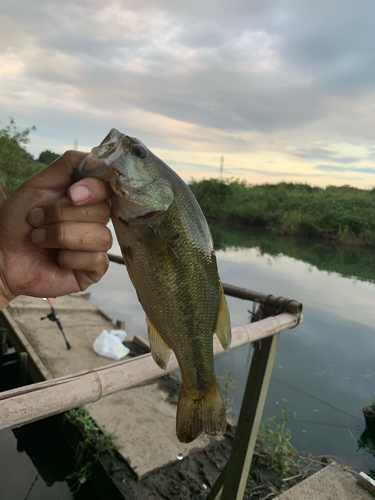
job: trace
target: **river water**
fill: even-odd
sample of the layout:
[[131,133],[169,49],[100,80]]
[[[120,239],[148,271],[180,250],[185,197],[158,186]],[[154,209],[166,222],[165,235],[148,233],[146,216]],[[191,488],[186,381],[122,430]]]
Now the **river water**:
[[[334,455],[352,467],[368,472],[375,467],[375,457],[368,448],[359,449],[358,442],[365,428],[362,407],[371,403],[374,398],[375,384],[375,336],[374,319],[375,297],[375,251],[368,249],[342,247],[320,241],[277,237],[269,232],[237,229],[215,223],[211,225],[217,256],[220,275],[223,282],[269,294],[298,300],[304,304],[304,321],[297,328],[282,332],[265,407],[264,418],[279,414],[279,408],[285,408],[291,413],[296,412],[296,419],[290,419],[288,426],[292,431],[292,443],[298,450],[315,455]],[[114,317],[125,319],[127,334],[147,337],[145,318],[124,267],[111,262],[109,270],[101,282],[91,288],[92,295],[91,302],[101,307]],[[242,346],[215,358],[216,370],[221,380],[234,379],[234,418],[238,417],[249,368],[250,347]],[[232,326],[249,323],[248,309],[252,309],[252,303],[228,297]],[[116,241],[111,252],[120,254]]]

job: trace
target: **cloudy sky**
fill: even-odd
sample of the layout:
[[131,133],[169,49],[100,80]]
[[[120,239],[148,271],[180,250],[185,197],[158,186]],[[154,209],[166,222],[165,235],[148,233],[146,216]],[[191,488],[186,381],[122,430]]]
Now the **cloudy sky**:
[[186,180],[218,176],[220,160],[224,155],[224,176],[246,179],[249,183],[306,182],[316,185],[347,184],[368,188],[375,185],[375,0],[111,0],[49,1],[3,0],[0,5],[0,119],[3,126],[11,115],[19,127],[38,126],[27,149],[36,156],[45,149],[61,152],[72,147],[77,138],[79,149],[89,150],[100,142],[112,126],[140,139]]

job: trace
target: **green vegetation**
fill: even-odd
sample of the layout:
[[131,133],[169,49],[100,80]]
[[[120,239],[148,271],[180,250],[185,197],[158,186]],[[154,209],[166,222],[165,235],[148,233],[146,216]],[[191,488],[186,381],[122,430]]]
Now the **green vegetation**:
[[35,127],[27,128],[21,131],[16,126],[14,120],[10,117],[10,124],[0,130],[0,182],[7,196],[8,196],[25,180],[41,168],[40,164],[34,161],[33,157],[22,147],[29,142],[29,133],[37,129]]
[[[10,124],[0,129],[0,183],[7,197],[33,174],[46,166],[60,155],[47,150],[41,153],[37,161],[34,160],[33,156],[26,151],[25,147],[29,142],[29,137],[30,133],[36,130],[35,126],[21,130],[17,127],[13,118],[10,118]],[[3,200],[1,194],[0,196],[0,204]]]
[[280,409],[281,417],[276,420],[276,416],[271,417],[261,424],[259,434],[259,439],[268,451],[270,463],[270,467],[275,470],[278,475],[282,478],[286,477],[289,471],[295,468],[299,463],[295,458],[296,451],[291,442],[291,430],[285,427],[290,418],[296,418],[296,414],[289,414],[285,408]]
[[228,222],[234,222],[244,225],[270,228],[276,234],[322,238],[349,244],[375,246],[375,189],[366,191],[347,186],[339,187],[330,186],[326,188],[312,187],[306,184],[281,183],[273,185],[269,184],[253,186],[236,180],[224,181],[211,179],[198,182],[194,181],[189,184],[203,211],[208,218],[213,218]]
[[49,165],[50,164],[60,156],[59,154],[52,152],[50,150],[46,150],[42,152],[41,152],[37,161],[45,165]]
[[65,479],[77,481],[80,485],[93,473],[99,458],[100,454],[107,452],[113,455],[117,447],[115,442],[117,437],[112,434],[103,434],[91,418],[88,411],[84,407],[80,407],[74,410],[70,410],[69,414],[74,423],[81,427],[84,438],[84,446],[77,449],[76,460],[76,471]]
[[218,377],[221,382],[220,386],[221,390],[222,399],[224,403],[226,410],[227,415],[231,414],[234,419],[234,395],[236,387],[235,382],[235,378],[237,371],[234,369],[230,369],[225,371],[225,376],[220,376]]

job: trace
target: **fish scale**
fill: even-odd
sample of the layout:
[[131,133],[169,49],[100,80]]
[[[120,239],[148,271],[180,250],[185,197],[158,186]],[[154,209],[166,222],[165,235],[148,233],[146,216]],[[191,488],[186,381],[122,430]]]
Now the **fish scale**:
[[190,190],[179,176],[139,141],[113,129],[99,147],[94,148],[79,167],[76,179],[87,176],[96,176],[110,182],[114,195],[112,199],[112,220],[129,274],[147,318],[150,344],[154,359],[163,369],[167,366],[170,349],[175,352],[182,374],[182,385],[179,398],[176,423],[177,437],[183,442],[190,442],[203,432],[213,435],[223,434],[226,427],[226,415],[214,370],[213,355],[213,334],[216,333],[225,350],[229,349],[230,337],[230,326],[228,309],[219,278],[213,244],[207,223],[199,206]]

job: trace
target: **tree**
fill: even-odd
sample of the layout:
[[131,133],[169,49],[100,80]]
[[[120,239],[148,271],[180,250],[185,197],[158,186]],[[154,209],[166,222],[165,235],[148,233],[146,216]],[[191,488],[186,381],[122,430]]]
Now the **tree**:
[[50,164],[60,156],[59,154],[49,151],[51,150],[46,150],[41,152],[37,161],[46,165],[48,165]]
[[32,175],[44,166],[34,160],[33,156],[26,151],[24,147],[29,141],[29,133],[36,130],[35,126],[21,130],[18,129],[13,118],[10,118],[10,123],[0,130],[0,182],[7,196],[8,196],[21,184]]

